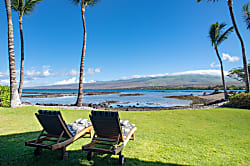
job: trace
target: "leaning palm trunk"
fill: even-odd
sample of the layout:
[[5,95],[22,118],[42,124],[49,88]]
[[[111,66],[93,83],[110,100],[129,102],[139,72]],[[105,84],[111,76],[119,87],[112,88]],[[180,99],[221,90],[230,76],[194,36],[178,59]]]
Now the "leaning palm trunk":
[[224,98],[227,99],[228,97],[226,86],[224,75],[224,74],[223,70],[224,72],[223,65],[222,61],[219,55],[219,53],[216,45],[215,48],[216,54],[219,60],[221,69],[221,73],[222,81],[224,92]]
[[83,77],[84,61],[85,57],[86,43],[86,39],[87,39],[85,18],[84,13],[85,15],[85,7],[83,2],[81,6],[82,18],[84,31],[83,42],[82,53],[81,57],[80,72],[79,82],[78,95],[76,105],[80,107],[82,106],[83,89]]
[[245,48],[243,40],[239,32],[235,19],[232,6],[233,2],[232,4],[232,0],[228,0],[228,5],[230,13],[231,18],[233,25],[233,26],[238,37],[240,41],[242,50],[242,54],[243,64],[245,77],[246,91],[249,92],[250,92],[249,81],[249,75],[247,61],[245,50]]
[[12,20],[11,9],[11,5],[10,0],[5,0],[6,9],[7,13],[8,25],[8,43],[9,61],[10,81],[10,106],[12,107],[16,107],[21,105],[21,103],[20,99],[18,95],[17,88],[16,76],[15,67],[15,61],[14,48],[14,44],[13,27]]
[[19,98],[21,98],[23,86],[24,72],[24,46],[23,31],[22,20],[22,16],[20,16],[19,21],[20,29],[21,45],[21,60],[20,75],[20,79],[18,93],[19,94]]

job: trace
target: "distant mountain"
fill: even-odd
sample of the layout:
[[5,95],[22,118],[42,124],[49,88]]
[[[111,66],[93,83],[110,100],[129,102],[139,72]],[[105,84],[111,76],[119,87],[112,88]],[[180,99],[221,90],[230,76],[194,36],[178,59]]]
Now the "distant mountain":
[[[162,87],[160,86],[169,87],[205,87],[212,86],[221,85],[221,77],[217,76],[207,75],[200,75],[196,74],[198,75],[185,75],[171,76],[153,77],[137,78],[120,80],[108,81],[103,81],[92,83],[88,83],[84,84],[84,89],[118,89],[129,88],[150,87]],[[65,85],[60,85],[44,86],[34,87],[24,88],[27,89],[78,89],[78,84],[69,84]],[[243,86],[242,85],[244,84],[240,82],[227,77],[226,81],[227,85]]]

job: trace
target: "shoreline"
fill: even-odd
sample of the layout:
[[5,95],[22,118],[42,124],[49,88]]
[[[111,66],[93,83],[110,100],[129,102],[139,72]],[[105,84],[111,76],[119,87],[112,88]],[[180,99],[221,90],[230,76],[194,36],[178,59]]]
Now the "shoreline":
[[98,110],[103,111],[101,110],[119,111],[159,111],[170,110],[187,109],[193,110],[198,109],[208,109],[220,107],[224,107],[222,106],[226,103],[224,102],[220,102],[215,104],[209,105],[200,105],[186,106],[182,106],[164,107],[119,107],[113,108],[115,107],[109,108],[111,107],[103,108],[99,107],[99,108],[85,106],[79,107],[75,106],[57,105],[58,106],[48,105],[39,105],[25,104],[21,104],[24,106],[33,106],[37,107],[54,108],[62,109],[77,110]]
[[[131,111],[156,111],[165,110],[186,109],[204,109],[213,108],[221,106],[225,103],[224,100],[224,94],[222,93],[216,93],[218,94],[200,95],[191,95],[169,96],[164,96],[164,98],[174,98],[182,100],[192,100],[191,104],[187,106],[182,106],[160,107],[137,107],[136,105],[130,106],[124,106],[117,101],[117,107],[113,107],[109,105],[116,102],[112,101],[108,101],[97,104],[89,103],[83,103],[83,107],[77,107],[72,104],[68,104],[46,103],[41,103],[31,104],[31,103],[27,101],[23,101],[23,105],[30,105],[43,107],[62,108],[69,109],[73,109],[80,110],[78,109],[90,110],[94,109],[103,110],[110,110]],[[27,97],[34,96],[31,98],[39,98],[54,97],[75,96],[78,94],[74,93],[50,93],[30,92],[24,92],[23,98],[29,96]],[[108,94],[121,93],[119,92],[94,92],[87,95],[103,95]],[[130,94],[128,95],[135,96],[139,96],[139,94]],[[155,103],[151,103],[149,104],[153,104]]]

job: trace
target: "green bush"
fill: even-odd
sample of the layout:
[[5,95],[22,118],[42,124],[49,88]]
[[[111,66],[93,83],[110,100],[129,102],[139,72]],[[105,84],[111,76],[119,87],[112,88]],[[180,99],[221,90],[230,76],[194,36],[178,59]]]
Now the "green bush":
[[232,107],[245,108],[250,108],[250,93],[240,93],[235,95],[234,95],[229,98],[229,101],[227,105]]
[[9,107],[10,105],[10,87],[8,86],[1,86],[0,84],[0,106],[3,107]]

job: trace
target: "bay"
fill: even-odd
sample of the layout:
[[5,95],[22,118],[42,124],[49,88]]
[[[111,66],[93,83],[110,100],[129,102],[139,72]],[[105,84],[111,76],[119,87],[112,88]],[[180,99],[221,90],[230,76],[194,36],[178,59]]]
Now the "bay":
[[[85,89],[84,94],[91,92],[119,92],[117,93],[101,95],[89,95],[83,97],[83,103],[89,103],[98,104],[103,102],[112,101],[116,101],[118,102],[109,105],[113,107],[118,107],[119,104],[125,107],[131,106],[140,107],[163,107],[184,106],[188,106],[193,102],[189,100],[183,100],[171,98],[162,98],[165,96],[170,96],[195,95],[202,95],[204,92],[209,93],[214,92],[211,90],[152,90],[146,89],[148,90],[142,89]],[[68,104],[74,104],[76,101],[76,96],[66,96],[64,97],[42,98],[30,98],[22,97],[22,101],[28,101],[33,104],[40,103],[45,103]],[[76,93],[79,91],[76,89],[24,89],[23,92],[54,93]],[[128,94],[142,94],[139,96],[126,96]],[[126,94],[122,97],[119,95]]]

